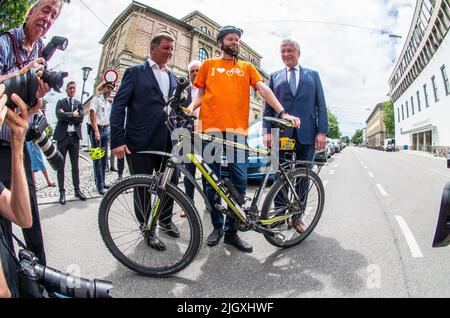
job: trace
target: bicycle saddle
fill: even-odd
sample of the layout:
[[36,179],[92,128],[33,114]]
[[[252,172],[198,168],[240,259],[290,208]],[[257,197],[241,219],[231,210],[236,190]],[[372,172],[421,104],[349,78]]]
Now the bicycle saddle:
[[288,128],[292,128],[293,126],[293,125],[290,121],[278,118],[272,117],[264,117],[263,120],[271,122],[274,128],[278,128],[282,130],[284,130]]

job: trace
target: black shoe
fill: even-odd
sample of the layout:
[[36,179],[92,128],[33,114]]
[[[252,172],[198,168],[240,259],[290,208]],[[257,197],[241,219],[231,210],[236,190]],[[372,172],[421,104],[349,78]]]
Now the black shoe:
[[220,227],[215,227],[213,231],[209,236],[207,239],[207,245],[211,247],[216,246],[219,242],[221,238],[224,234],[223,229]]
[[110,185],[106,185],[106,183],[103,188],[105,189],[109,189],[110,187]]
[[227,244],[232,245],[234,246],[241,251],[245,252],[246,253],[252,253],[253,249],[251,245],[244,241],[239,238],[239,236],[235,233],[229,234],[231,233],[227,233],[225,234],[224,243]]
[[119,173],[118,176],[118,180],[122,180],[123,178],[123,174]]
[[166,246],[156,234],[150,232],[145,235],[147,245],[151,248],[160,251],[164,251],[166,250]]
[[86,201],[87,199],[87,198],[80,190],[76,190],[78,191],[75,191],[75,197],[79,198],[82,201]]
[[98,189],[98,193],[101,195],[103,195],[107,192],[103,189]]
[[60,196],[59,201],[61,205],[65,205],[66,203],[65,193],[64,191],[60,191]]
[[172,222],[171,223],[165,224],[160,223],[159,225],[163,232],[163,233],[175,238],[179,238],[180,236],[179,230],[178,229],[176,225]]
[[112,168],[111,166],[110,171],[116,171],[117,173],[118,169],[114,167],[113,166]]

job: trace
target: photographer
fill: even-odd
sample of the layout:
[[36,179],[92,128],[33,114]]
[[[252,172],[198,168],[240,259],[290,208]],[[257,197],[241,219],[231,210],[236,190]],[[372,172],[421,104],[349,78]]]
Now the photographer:
[[[3,184],[0,181],[0,216],[24,228],[30,228],[32,225],[32,218],[29,199],[23,199],[28,197],[28,187],[23,162],[23,146],[28,125],[28,113],[36,111],[42,104],[42,99],[33,109],[27,110],[27,106],[18,96],[14,95],[11,97],[13,101],[19,108],[20,112],[16,114],[5,106],[7,96],[3,95],[4,89],[4,85],[0,84],[0,126],[3,126],[3,120],[9,126],[11,134],[11,162],[12,170],[10,191],[4,188]],[[18,288],[15,264],[8,252],[5,244],[3,228],[0,225],[0,298],[5,297],[18,297]]]
[[[64,2],[63,0],[38,0],[31,8],[27,15],[24,25],[18,28],[10,30],[0,36],[0,82],[25,73],[37,65],[42,65],[43,70],[44,59],[40,58],[44,45],[41,38],[45,35],[58,17]],[[24,230],[24,237],[27,245],[30,250],[35,253],[44,266],[46,262],[42,234],[39,218],[39,214],[36,196],[36,191],[33,182],[30,159],[28,152],[24,151],[23,159],[28,183],[29,195],[33,218],[33,227],[28,230]],[[12,182],[11,177],[12,162],[11,161],[11,133],[7,126],[0,129],[0,165],[2,168],[0,171],[0,181],[4,184],[6,188],[10,188]],[[0,217],[0,224],[3,223],[3,228],[6,240],[11,248],[13,248],[11,233],[12,229],[10,222]],[[36,96],[38,98],[43,97],[51,88],[40,79]]]

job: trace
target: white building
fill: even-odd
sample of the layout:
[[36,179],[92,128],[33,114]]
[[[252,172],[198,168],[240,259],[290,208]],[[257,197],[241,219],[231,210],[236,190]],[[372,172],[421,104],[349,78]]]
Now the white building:
[[450,11],[449,0],[417,0],[415,11],[410,30],[404,47],[394,71],[389,80],[390,90],[390,95],[394,104],[396,128],[396,143],[398,147],[439,153],[445,156],[450,149],[450,85],[449,81],[450,67],[450,38],[449,34],[450,18]]

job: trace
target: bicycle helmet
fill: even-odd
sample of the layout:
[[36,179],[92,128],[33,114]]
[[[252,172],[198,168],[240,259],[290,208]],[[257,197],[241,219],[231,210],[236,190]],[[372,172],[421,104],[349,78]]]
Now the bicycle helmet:
[[102,159],[105,155],[105,150],[101,148],[91,148],[90,151],[90,155],[92,160],[98,160]]
[[223,26],[219,31],[216,38],[218,42],[223,39],[226,35],[233,33],[234,33],[238,34],[239,38],[241,38],[244,31],[243,30],[233,26]]

